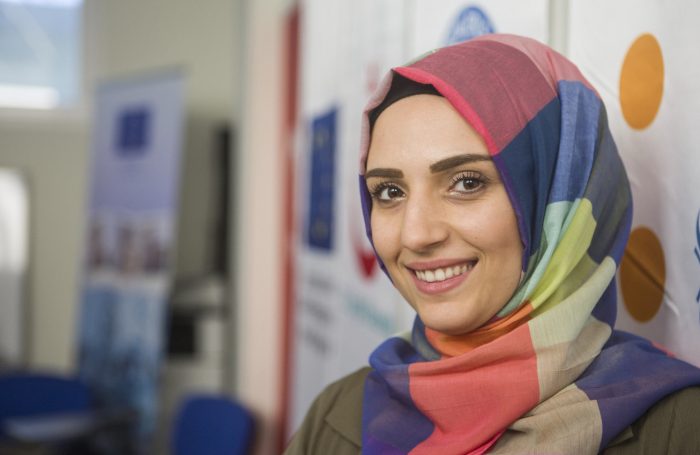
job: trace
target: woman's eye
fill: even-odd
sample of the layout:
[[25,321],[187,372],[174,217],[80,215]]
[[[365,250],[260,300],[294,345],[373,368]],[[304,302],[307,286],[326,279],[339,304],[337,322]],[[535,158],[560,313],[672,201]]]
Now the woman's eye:
[[380,201],[391,201],[403,197],[404,193],[401,189],[395,186],[391,185],[385,185],[375,189],[372,193],[373,193],[374,198]]
[[472,193],[481,189],[484,184],[484,180],[480,176],[459,175],[455,180],[452,186],[452,190],[462,193]]

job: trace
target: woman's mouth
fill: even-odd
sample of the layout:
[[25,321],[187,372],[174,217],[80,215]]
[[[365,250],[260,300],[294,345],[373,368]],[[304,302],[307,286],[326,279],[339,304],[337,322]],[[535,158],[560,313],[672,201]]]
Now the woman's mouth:
[[464,264],[447,267],[423,270],[414,270],[414,274],[418,279],[429,283],[436,282],[440,282],[463,274],[472,269],[476,261],[471,261]]
[[458,264],[447,266],[428,268],[410,268],[411,274],[418,290],[427,294],[433,294],[442,293],[452,289],[463,282],[477,263],[477,259]]

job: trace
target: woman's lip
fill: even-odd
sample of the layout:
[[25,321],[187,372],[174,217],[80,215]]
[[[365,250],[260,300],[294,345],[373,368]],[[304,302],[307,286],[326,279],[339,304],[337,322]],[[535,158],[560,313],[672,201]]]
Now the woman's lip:
[[429,295],[434,295],[447,292],[457,287],[464,282],[473,270],[473,266],[472,268],[458,275],[446,279],[442,281],[427,282],[419,279],[413,271],[409,271],[410,274],[416,287],[421,293]]
[[476,263],[477,259],[475,257],[470,259],[443,259],[437,260],[416,262],[406,263],[405,266],[413,271],[431,270],[439,268],[446,268],[464,264],[472,263]]

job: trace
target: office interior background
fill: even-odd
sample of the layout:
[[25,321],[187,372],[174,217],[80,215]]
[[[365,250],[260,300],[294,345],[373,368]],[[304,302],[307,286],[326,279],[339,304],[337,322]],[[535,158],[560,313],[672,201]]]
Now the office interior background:
[[[618,326],[648,336],[696,365],[700,365],[700,196],[697,190],[700,97],[697,18],[700,8],[694,1],[572,0],[359,0],[208,0],[204,2],[149,0],[0,0],[0,368],[74,377],[87,374],[85,347],[105,338],[122,340],[136,350],[149,350],[150,359],[132,367],[144,370],[148,400],[134,402],[152,412],[143,430],[145,453],[170,453],[176,418],[186,397],[199,391],[227,396],[244,405],[253,414],[256,430],[251,454],[278,454],[322,386],[365,364],[369,352],[385,337],[409,327],[413,316],[378,268],[364,237],[356,186],[361,107],[385,71],[431,49],[492,31],[523,34],[547,43],[576,62],[605,100],[614,135],[629,174],[635,199],[635,215],[630,243],[618,277],[619,299]],[[123,275],[102,271],[94,242],[102,235],[128,242],[131,234],[119,225],[147,226],[133,256],[143,258],[149,234],[161,242],[149,265],[135,266],[127,253],[109,261]],[[133,156],[123,155],[131,165],[101,164],[111,149],[137,150],[142,139],[162,136],[169,146],[152,149],[173,156],[142,173]],[[148,287],[154,310],[122,313],[131,291]],[[171,122],[151,131],[142,111],[121,110],[121,106],[148,106]],[[164,205],[143,212],[144,195],[133,190],[140,184],[148,194],[164,191]],[[91,290],[106,284],[113,294],[111,314]],[[136,129],[119,137],[110,118]],[[109,205],[121,196],[129,210]],[[107,358],[116,348],[105,341]],[[157,274],[156,286],[143,280]]]

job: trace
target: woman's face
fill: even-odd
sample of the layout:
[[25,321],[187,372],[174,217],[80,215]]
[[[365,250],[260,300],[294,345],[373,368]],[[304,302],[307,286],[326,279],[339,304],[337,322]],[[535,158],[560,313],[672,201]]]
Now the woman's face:
[[482,139],[443,97],[431,95],[414,95],[395,102],[380,115],[375,123],[366,168],[366,181],[373,200],[371,219],[374,245],[398,290],[417,312],[427,327],[449,335],[456,335],[471,332],[490,320],[511,298],[520,280],[523,249],[519,236],[515,214],[499,175]]

